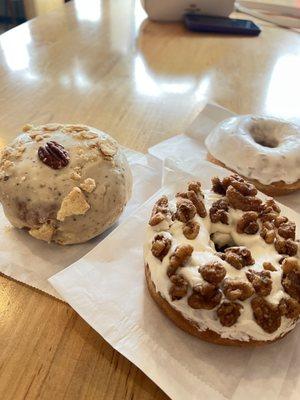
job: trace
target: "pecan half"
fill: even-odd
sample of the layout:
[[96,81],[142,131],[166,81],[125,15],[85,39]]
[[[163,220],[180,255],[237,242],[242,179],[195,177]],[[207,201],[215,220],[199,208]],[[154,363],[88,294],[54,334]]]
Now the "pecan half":
[[245,211],[258,211],[262,202],[261,199],[251,196],[244,195],[234,187],[233,186],[229,186],[226,191],[226,195],[228,199],[229,203],[233,208],[238,209]]
[[199,216],[203,218],[205,218],[207,214],[203,200],[203,199],[202,195],[197,195],[195,191],[189,190],[187,193],[188,199],[192,202],[196,209]]
[[221,180],[217,177],[213,177],[211,181],[212,181],[212,190],[216,193],[225,196],[227,187],[224,186]]
[[219,178],[215,177],[212,180],[212,190],[217,193],[223,195],[225,195],[228,188],[230,186],[234,187],[238,192],[245,196],[254,196],[257,194],[257,190],[254,185],[250,183],[245,181],[242,177],[237,174],[233,174],[220,180]]
[[167,270],[167,274],[169,277],[175,274],[177,269],[180,267],[184,266],[185,263],[192,254],[193,250],[192,246],[188,244],[182,244],[178,246],[177,246],[172,255],[171,253],[170,259],[170,263]]
[[229,327],[235,324],[237,321],[241,313],[240,311],[243,307],[243,306],[237,303],[226,300],[224,300],[218,308],[217,311],[217,315],[219,319],[221,324],[224,326]]
[[261,216],[264,215],[272,213],[279,214],[281,211],[280,207],[277,204],[272,197],[271,199],[267,199],[261,206],[259,211]]
[[211,222],[216,223],[220,222],[224,224],[228,225],[228,213],[229,207],[228,200],[226,199],[221,199],[213,203],[209,211]]
[[159,234],[154,237],[152,244],[151,251],[153,255],[161,261],[162,261],[169,251],[171,246],[171,239],[166,237],[161,234]]
[[275,241],[275,248],[279,254],[285,254],[289,256],[294,256],[296,255],[298,250],[298,246],[297,242],[296,242],[291,239],[284,239],[280,237],[277,237]]
[[38,155],[40,160],[46,165],[53,169],[61,169],[67,166],[69,162],[70,158],[69,154],[65,148],[61,145],[54,141],[49,141],[51,142],[47,142],[44,146],[40,146],[38,150]]
[[194,240],[198,235],[200,230],[200,224],[195,221],[190,221],[183,225],[183,233],[186,238],[190,240]]
[[295,240],[296,228],[296,226],[294,222],[288,221],[289,222],[282,223],[279,225],[278,230],[278,234],[282,237],[286,239],[290,239]]
[[265,222],[264,222],[261,230],[260,235],[264,240],[267,244],[272,244],[274,241],[276,236],[276,232],[275,231],[274,226],[271,222],[267,221]]
[[237,223],[237,231],[238,233],[255,234],[259,231],[259,226],[257,222],[258,217],[258,213],[257,213],[253,211],[248,211],[250,212],[245,212],[242,217]]
[[232,265],[235,268],[239,270],[246,266],[253,265],[255,262],[253,258],[252,257],[251,253],[246,247],[242,246],[238,247],[239,246],[234,246],[226,249],[222,257],[225,261]]
[[299,318],[300,314],[300,305],[295,299],[291,298],[285,298],[281,299],[278,307],[281,314],[281,315],[291,319],[297,320]]
[[185,223],[193,219],[196,214],[196,208],[192,202],[190,200],[178,197],[177,202],[177,210],[175,216],[178,220]]
[[167,216],[171,216],[171,213],[168,207],[168,198],[165,196],[163,196],[157,200],[153,207],[149,223],[150,226],[155,226],[165,220]]
[[201,183],[198,181],[191,181],[188,186],[188,191],[192,191],[196,193],[197,195],[202,197],[203,200],[204,196],[201,189]]
[[169,291],[172,301],[176,300],[180,300],[182,298],[187,294],[188,288],[188,284],[187,282],[182,276],[178,275],[174,275],[170,277],[172,284],[172,285]]
[[258,296],[251,300],[251,305],[253,312],[254,318],[257,323],[264,331],[268,333],[272,333],[276,331],[280,327],[281,323],[281,314],[278,308],[263,298]]
[[205,309],[209,310],[214,308],[220,303],[222,296],[221,291],[215,286],[207,282],[202,284],[194,287],[192,295],[188,298],[188,302],[189,306],[195,309]]
[[243,301],[250,297],[255,293],[253,288],[251,284],[250,283],[241,281],[226,279],[223,286],[223,292],[226,298],[230,300],[239,300]]
[[259,271],[255,271],[251,269],[249,269],[246,273],[247,279],[251,282],[254,289],[257,294],[261,296],[267,296],[271,293],[272,287],[272,283],[270,271],[264,271],[266,270]]
[[222,282],[226,274],[226,270],[220,263],[216,262],[211,262],[213,263],[206,264],[203,266],[199,268],[199,271],[204,280],[208,282],[217,286]]

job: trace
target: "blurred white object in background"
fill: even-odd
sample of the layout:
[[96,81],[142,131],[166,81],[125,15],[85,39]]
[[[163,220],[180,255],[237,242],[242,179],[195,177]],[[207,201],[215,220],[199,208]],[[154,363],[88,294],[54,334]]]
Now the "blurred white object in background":
[[184,14],[191,12],[196,12],[205,15],[220,17],[227,17],[233,11],[235,0],[192,0],[194,1],[186,0],[141,0],[143,6],[150,19],[157,21],[177,21],[183,19]]

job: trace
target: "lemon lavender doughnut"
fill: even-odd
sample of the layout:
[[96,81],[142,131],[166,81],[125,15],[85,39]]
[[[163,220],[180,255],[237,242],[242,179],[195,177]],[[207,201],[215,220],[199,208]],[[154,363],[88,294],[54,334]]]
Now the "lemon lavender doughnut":
[[266,344],[282,338],[296,326],[300,312],[300,266],[299,243],[296,239],[296,224],[283,216],[279,207],[272,198],[263,201],[258,197],[256,188],[238,175],[232,175],[223,179],[213,178],[211,190],[202,191],[200,182],[191,182],[186,192],[178,193],[172,200],[163,195],[155,204],[149,221],[144,253],[146,279],[151,296],[160,308],[178,327],[199,338],[213,343],[225,345],[252,346]]
[[0,159],[0,199],[6,216],[14,227],[27,229],[30,235],[41,240],[63,244],[72,244],[84,242],[98,235],[113,224],[121,214],[131,194],[132,178],[130,168],[124,154],[115,140],[107,134],[89,126],[76,125],[49,124],[40,126],[26,126],[23,133],[18,136],[12,143],[3,149]]
[[284,120],[268,117],[246,115],[233,117],[226,120],[221,123],[207,136],[205,143],[208,153],[208,160],[222,166],[239,174],[252,182],[258,189],[271,196],[285,194],[300,189],[300,127]]

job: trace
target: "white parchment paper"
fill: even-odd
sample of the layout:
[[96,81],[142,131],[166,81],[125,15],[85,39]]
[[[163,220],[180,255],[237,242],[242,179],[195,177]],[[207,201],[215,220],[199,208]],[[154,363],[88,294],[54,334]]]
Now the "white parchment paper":
[[23,231],[13,228],[9,223],[4,215],[2,207],[0,207],[0,272],[14,279],[44,291],[58,298],[62,298],[49,283],[48,278],[72,264],[86,254],[106,237],[117,225],[123,221],[139,206],[161,186],[161,171],[155,159],[129,149],[124,149],[131,167],[133,175],[133,193],[132,197],[120,219],[112,228],[96,238],[84,244],[67,246],[61,246],[54,244],[49,244],[35,239]]

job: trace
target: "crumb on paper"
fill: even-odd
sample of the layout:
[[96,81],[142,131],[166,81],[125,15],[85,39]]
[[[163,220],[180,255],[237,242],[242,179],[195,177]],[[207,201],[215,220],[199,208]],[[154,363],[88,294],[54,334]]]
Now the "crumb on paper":
[[63,200],[61,204],[61,206],[57,214],[57,219],[60,221],[64,221],[66,217],[74,215],[83,215],[89,210],[90,206],[87,202],[83,193],[79,187],[74,187],[71,191]]

